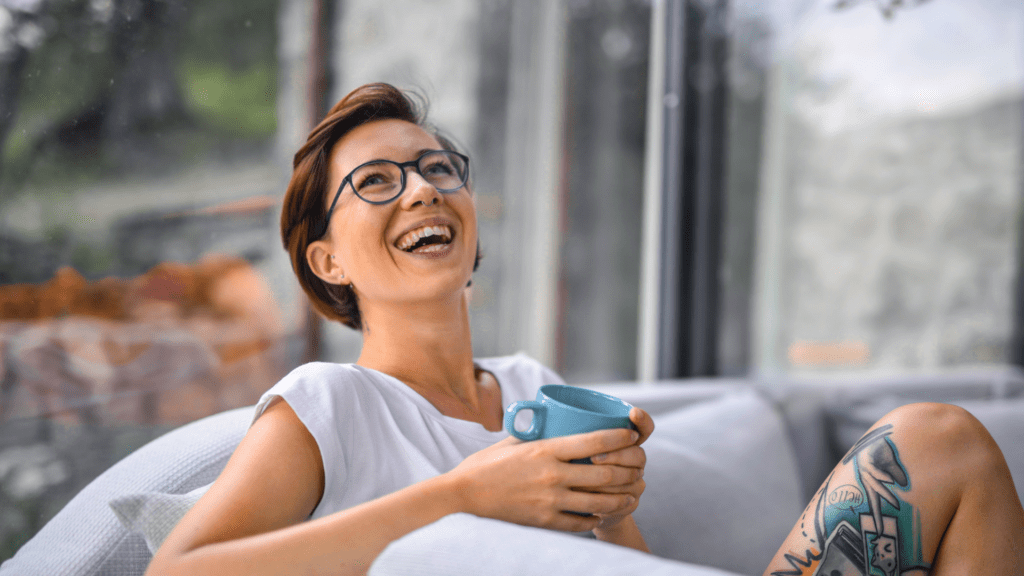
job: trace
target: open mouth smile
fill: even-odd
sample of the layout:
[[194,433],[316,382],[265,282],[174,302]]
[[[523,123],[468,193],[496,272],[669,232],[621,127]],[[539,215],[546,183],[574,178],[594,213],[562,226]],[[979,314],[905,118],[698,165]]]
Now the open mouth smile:
[[454,230],[448,224],[421,226],[402,235],[395,243],[396,247],[408,253],[423,254],[442,251],[453,242]]

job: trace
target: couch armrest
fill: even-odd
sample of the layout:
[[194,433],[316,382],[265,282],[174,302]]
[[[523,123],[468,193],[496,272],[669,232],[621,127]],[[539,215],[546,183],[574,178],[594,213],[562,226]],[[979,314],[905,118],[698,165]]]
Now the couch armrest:
[[141,535],[126,530],[108,505],[110,500],[130,493],[147,492],[184,493],[211,482],[217,477],[245,433],[252,419],[253,407],[244,407],[220,413],[178,428],[149,443],[123,459],[91,482],[10,559],[0,565],[0,576],[29,576],[113,574],[124,576],[143,573],[152,556]]

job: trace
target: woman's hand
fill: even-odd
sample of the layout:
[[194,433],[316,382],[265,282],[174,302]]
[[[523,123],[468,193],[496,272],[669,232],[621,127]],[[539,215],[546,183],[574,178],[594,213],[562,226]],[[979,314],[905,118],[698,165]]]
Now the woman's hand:
[[[525,442],[509,438],[471,456],[448,474],[457,478],[468,511],[480,516],[496,518],[521,524],[570,531],[582,531],[613,528],[632,513],[645,486],[642,476],[647,457],[640,446],[654,431],[653,421],[645,411],[635,408],[629,414],[638,431],[621,429],[605,430],[565,437]],[[570,460],[590,457],[593,465],[571,464]],[[569,510],[593,515],[570,514]]]
[[[524,442],[514,438],[509,438],[472,455],[447,474],[455,481],[466,511],[476,515],[504,520],[520,524],[569,531],[586,531],[595,529],[602,521],[602,515],[618,513],[635,505],[635,490],[621,489],[642,482],[642,466],[637,466],[637,444],[644,434],[624,429],[602,430],[578,435]],[[570,460],[596,456],[604,455],[605,462],[592,465],[572,464]],[[566,511],[594,514],[582,516]],[[628,462],[635,465],[621,465]]]
[[643,444],[650,436],[653,432],[655,428],[654,422],[647,412],[637,407],[633,407],[629,414],[630,419],[640,432],[640,437],[637,442],[638,446]]
[[634,511],[645,488],[643,477],[646,460],[646,455],[640,445],[648,439],[653,432],[654,426],[653,420],[644,410],[634,407],[630,413],[630,418],[639,431],[639,437],[636,443],[620,450],[611,453],[598,455],[590,459],[596,464],[608,464],[637,469],[639,473],[639,479],[628,484],[603,488],[601,492],[627,494],[633,496],[633,501],[621,509],[599,515],[600,523],[596,528],[600,537],[600,531],[610,531]]

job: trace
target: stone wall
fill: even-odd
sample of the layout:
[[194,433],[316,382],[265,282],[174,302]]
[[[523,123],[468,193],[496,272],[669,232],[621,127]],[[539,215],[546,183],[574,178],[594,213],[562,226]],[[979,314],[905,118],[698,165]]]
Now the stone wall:
[[295,363],[298,335],[283,330],[276,302],[259,273],[243,259],[211,256],[191,265],[163,263],[137,278],[89,281],[70,268],[62,268],[47,283],[0,285],[0,561],[8,557],[90,481],[139,446],[174,427],[231,408],[252,404]]

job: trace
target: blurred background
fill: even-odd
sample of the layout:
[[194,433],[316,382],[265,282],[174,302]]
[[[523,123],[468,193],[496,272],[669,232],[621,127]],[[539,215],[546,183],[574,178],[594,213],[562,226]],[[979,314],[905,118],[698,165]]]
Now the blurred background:
[[701,378],[806,379],[825,385],[841,379],[1014,372],[1024,361],[1021,215],[1024,114],[1024,4],[1015,0],[395,0],[0,0],[0,560],[7,558],[88,481],[138,446],[181,423],[254,401],[289,369],[312,358],[346,363],[358,357],[360,335],[310,315],[280,244],[277,223],[292,154],[326,109],[363,82],[384,81],[419,91],[431,101],[430,117],[472,155],[484,258],[473,282],[472,319],[478,357],[527,351],[575,383]]

